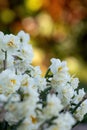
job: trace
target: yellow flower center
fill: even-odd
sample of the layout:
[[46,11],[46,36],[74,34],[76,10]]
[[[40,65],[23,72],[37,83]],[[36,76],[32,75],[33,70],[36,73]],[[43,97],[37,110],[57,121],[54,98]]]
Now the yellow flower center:
[[16,47],[16,45],[15,45],[13,40],[10,41],[10,43],[9,41],[7,45],[11,47]]
[[32,116],[31,115],[31,119],[33,124],[37,123],[37,118]]
[[22,86],[29,86],[29,84],[27,80],[26,82],[22,83]]
[[16,80],[15,79],[11,79],[10,81],[12,84],[16,84]]
[[61,65],[58,69],[58,71],[59,73],[62,69]]
[[53,102],[49,102],[48,105],[49,106],[51,107],[55,104]]

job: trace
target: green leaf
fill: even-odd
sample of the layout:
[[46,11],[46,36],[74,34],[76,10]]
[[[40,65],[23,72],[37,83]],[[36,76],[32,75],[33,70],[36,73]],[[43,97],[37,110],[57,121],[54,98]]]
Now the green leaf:
[[50,92],[51,88],[52,87],[50,87],[46,88],[43,92],[42,90],[40,93],[39,99],[40,98],[44,108],[44,106],[46,106],[47,94]]

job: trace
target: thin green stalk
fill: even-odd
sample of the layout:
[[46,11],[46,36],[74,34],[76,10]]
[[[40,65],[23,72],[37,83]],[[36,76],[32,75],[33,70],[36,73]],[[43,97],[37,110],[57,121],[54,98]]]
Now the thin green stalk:
[[46,79],[48,76],[49,71],[50,73],[50,68],[49,68],[46,73],[45,76]]
[[5,59],[3,61],[3,68],[4,70],[7,69],[7,51],[4,51],[2,48],[2,53],[3,51],[5,55]]

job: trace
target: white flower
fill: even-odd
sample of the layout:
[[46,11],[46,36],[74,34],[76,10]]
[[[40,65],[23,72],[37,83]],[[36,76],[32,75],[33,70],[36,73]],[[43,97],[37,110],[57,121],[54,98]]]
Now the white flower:
[[28,118],[24,120],[22,124],[18,126],[17,130],[32,130],[32,123],[30,119],[31,118]]
[[40,67],[39,66],[33,67],[32,64],[31,66],[27,60],[25,61],[21,60],[23,61],[16,61],[15,63],[15,67],[17,70],[18,74],[22,74],[26,73],[26,71],[30,73],[28,74],[32,77],[37,77],[39,75],[40,76],[42,72],[41,71]]
[[4,35],[1,31],[0,33],[0,70],[3,69],[3,61],[5,56],[2,50],[3,48],[3,39]]
[[4,33],[0,31],[0,52],[1,54],[1,49],[3,49],[3,45]]
[[[17,130],[28,130],[32,130],[32,127],[30,118],[26,119],[25,119],[22,124],[18,126]],[[29,128],[30,128],[31,129],[29,129]]]
[[75,121],[71,114],[67,112],[68,113],[62,114],[60,114],[57,122],[57,127],[58,125],[59,130],[71,130],[72,127],[75,123]]
[[12,102],[16,102],[20,101],[20,95],[16,93],[13,94],[8,97],[8,99],[11,97],[10,101]]
[[37,76],[42,74],[40,67],[41,66],[34,66],[36,67],[31,66],[31,76],[33,77],[37,77]]
[[[13,69],[14,67],[14,58],[10,55],[7,54],[7,58],[6,65],[7,63],[6,67],[10,69]],[[2,52],[1,54],[3,55],[0,55],[0,69],[2,69],[3,71],[4,65],[3,61],[5,60],[5,53]]]
[[59,59],[56,59],[52,58],[51,61],[52,63],[50,67],[49,67],[51,71],[51,72],[53,75],[53,76],[52,80],[56,81],[61,87],[61,84],[65,84],[70,80],[70,76],[68,72],[68,68],[66,62],[64,61],[61,62]]
[[16,35],[18,36],[20,40],[20,44],[23,43],[21,44],[28,43],[29,43],[30,38],[29,34],[24,32],[25,31],[21,31]]
[[17,74],[24,74],[26,70],[30,69],[31,66],[27,60],[26,61],[20,60],[15,60],[14,62],[14,66],[17,71]]
[[71,130],[72,126],[75,124],[75,120],[70,113],[66,112],[68,113],[64,113],[63,115],[63,113],[59,115],[59,117],[55,120],[54,121],[55,125],[52,126],[46,129],[47,130]]
[[17,36],[11,34],[9,35],[4,35],[3,41],[4,47],[5,48],[1,48],[6,51],[7,51],[7,52],[12,54],[18,50],[19,50],[19,40]]
[[84,117],[84,116],[87,112],[87,99],[79,106],[74,114],[75,118],[79,121],[82,121]]
[[51,85],[54,90],[58,92],[59,91],[60,91],[62,86],[66,85],[66,80],[62,81],[57,81],[52,78],[51,81]]
[[54,94],[50,95],[52,94],[48,94],[47,97],[47,104],[45,108],[44,106],[43,113],[43,118],[45,116],[46,119],[51,118],[53,116],[58,116],[60,111],[61,111],[63,107],[59,98]]
[[38,130],[39,124],[39,123],[36,116],[32,115],[30,117],[26,118],[23,122],[17,129],[18,130]]
[[64,61],[61,62],[59,59],[52,58],[51,61],[52,63],[50,67],[52,73],[55,74],[62,73],[66,73],[68,70],[67,63]]
[[66,85],[61,87],[59,92],[58,96],[61,100],[64,106],[68,105],[69,104],[71,100],[74,95],[74,90],[70,85],[68,82]]
[[5,120],[9,123],[7,124],[11,125],[15,124],[21,120],[25,117],[27,116],[28,106],[29,105],[25,103],[27,102],[17,102],[13,103],[8,103],[5,107],[6,112],[7,111],[5,115]]
[[60,84],[65,84],[70,80],[70,76],[67,72],[66,74],[64,73],[57,73],[59,74],[54,74],[53,77],[53,81],[54,79],[57,83],[58,81],[58,85],[59,84],[62,85]]
[[4,36],[4,33],[0,31],[0,40],[1,42]]
[[29,95],[26,99],[29,105],[30,103],[31,105],[31,107],[29,106],[31,108],[33,109],[31,110],[35,109],[36,105],[39,100],[39,96],[37,90],[35,88],[29,87],[28,86],[28,91],[29,92],[25,93]]
[[11,94],[15,92],[19,89],[20,85],[20,76],[14,75],[16,74],[12,71],[8,69],[6,70],[1,73],[0,74],[0,93],[6,94],[7,95]]
[[0,94],[0,102],[6,102],[7,101],[7,97],[3,94]]
[[78,91],[78,94],[76,90],[75,93],[75,94],[73,99],[72,100],[73,103],[77,104],[81,101],[85,94],[84,88],[80,89]]
[[12,69],[14,68],[14,58],[10,55],[7,54],[7,68]]
[[79,80],[78,78],[71,78],[71,85],[74,89],[78,88]]
[[26,60],[30,63],[31,63],[33,58],[33,50],[31,45],[30,44],[26,44],[20,47],[22,48],[20,50],[17,54],[17,56],[21,58],[23,61],[24,59],[24,63]]
[[21,81],[21,87],[23,88],[27,87],[25,88],[32,87],[34,86],[34,83],[33,78],[29,77],[29,75],[25,74],[23,76],[22,74]]
[[29,77],[26,73],[25,75],[23,75],[21,83],[21,89],[23,90],[24,100],[26,100],[28,104],[31,104],[31,106],[29,106],[29,109],[33,108],[31,109],[34,110],[36,106],[37,101],[38,103],[39,97],[37,90],[37,87],[35,86],[33,78]]
[[46,79],[42,77],[39,75],[38,75],[33,78],[35,83],[35,86],[39,89],[37,90],[42,91],[47,87],[46,84],[47,84]]

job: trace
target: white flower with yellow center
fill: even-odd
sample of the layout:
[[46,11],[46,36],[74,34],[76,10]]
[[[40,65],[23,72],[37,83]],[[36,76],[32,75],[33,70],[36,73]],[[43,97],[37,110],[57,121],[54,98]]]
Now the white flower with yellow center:
[[31,115],[31,116],[26,118],[23,122],[17,129],[18,130],[38,130],[39,124],[37,117],[35,115]]
[[6,70],[1,73],[0,74],[0,93],[3,93],[7,95],[11,94],[15,92],[19,89],[20,85],[20,76],[18,76],[15,74],[16,73],[8,69]]
[[51,59],[51,63],[52,63],[50,67],[51,71],[53,74],[61,73],[65,73],[69,70],[68,69],[66,61],[62,61],[62,62],[58,59],[53,58]]
[[29,75],[25,74],[23,76],[22,74],[21,81],[21,88],[25,90],[29,88],[27,87],[34,87],[35,83],[34,85],[34,81],[33,78],[29,77]]
[[49,68],[50,68],[51,72],[53,75],[53,79],[56,81],[61,82],[61,83],[66,81],[66,82],[70,80],[70,77],[68,71],[67,63],[64,61],[61,62],[59,59],[52,58],[51,61],[52,64],[51,65]]
[[4,35],[3,44],[4,44],[4,48],[1,48],[4,50],[8,52],[8,54],[12,54],[16,52],[18,49],[19,51],[19,40],[17,36],[11,34],[9,35]]

